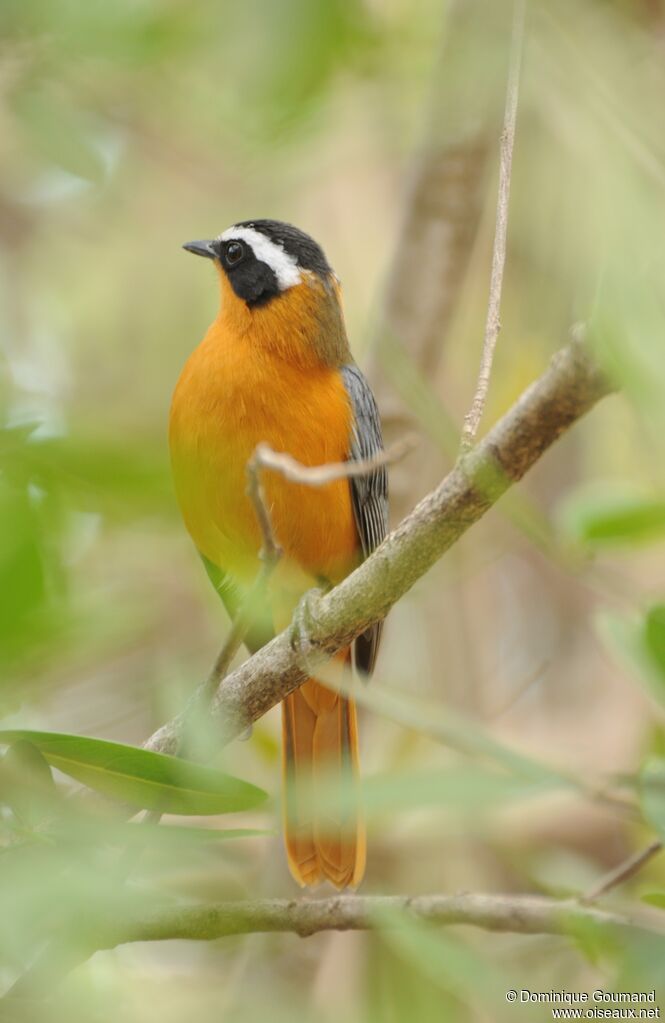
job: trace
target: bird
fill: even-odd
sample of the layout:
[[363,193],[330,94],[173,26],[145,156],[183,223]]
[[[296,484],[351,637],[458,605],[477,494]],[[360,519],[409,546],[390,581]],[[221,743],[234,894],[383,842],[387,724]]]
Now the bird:
[[[169,417],[169,444],[175,491],[184,523],[232,619],[241,612],[260,569],[261,531],[246,491],[246,467],[259,443],[289,454],[306,466],[369,459],[368,474],[311,487],[266,471],[262,478],[266,508],[282,555],[271,575],[261,607],[254,608],[245,644],[253,653],[288,625],[306,593],[335,586],[379,545],[387,533],[388,493],[386,468],[377,458],[383,449],[379,410],[369,384],[352,357],[344,321],[340,283],[318,242],[294,225],[269,218],[236,223],[214,238],[185,243],[184,250],[212,261],[218,276],[220,304],[217,316],[185,364],[174,390]],[[289,872],[302,887],[314,887],[327,880],[338,889],[358,886],[365,872],[366,840],[359,795],[358,723],[355,701],[310,678],[282,701],[282,757],[284,837]],[[380,622],[371,626],[336,657],[364,678],[373,672],[382,631]],[[336,802],[324,799],[324,786],[348,794]]]

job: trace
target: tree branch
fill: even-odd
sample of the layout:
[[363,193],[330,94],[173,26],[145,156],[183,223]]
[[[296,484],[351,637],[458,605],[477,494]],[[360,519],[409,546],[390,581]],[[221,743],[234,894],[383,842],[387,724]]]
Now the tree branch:
[[283,552],[276,538],[261,481],[261,472],[264,467],[261,449],[263,445],[258,445],[246,467],[247,484],[246,491],[252,503],[257,521],[261,530],[262,544],[259,554],[261,567],[239,611],[233,620],[230,631],[210,674],[204,685],[204,693],[211,695],[226,675],[233,659],[247,636],[257,607],[263,598],[269,579],[281,558]]
[[260,932],[292,932],[304,938],[320,931],[369,930],[399,925],[399,914],[404,913],[416,919],[445,926],[464,924],[488,931],[529,934],[571,934],[580,926],[617,930],[638,929],[665,935],[665,924],[655,912],[645,911],[639,920],[581,905],[573,900],[559,900],[546,896],[464,893],[455,895],[384,896],[340,895],[327,898],[269,899],[229,901],[215,904],[188,906],[162,910],[139,920],[121,922],[106,933],[98,947],[109,948],[119,944],[138,941],[181,940],[213,940],[230,935]]
[[608,872],[593,885],[586,894],[581,897],[579,901],[584,904],[590,904],[636,875],[648,862],[662,851],[664,846],[662,841],[654,840],[644,849],[637,852]]
[[[298,638],[293,626],[272,640],[223,681],[211,702],[211,712],[220,729],[220,742],[231,740],[303,682],[313,667],[326,661],[385,614],[472,524],[482,517],[511,485],[520,479],[552,443],[612,388],[581,341],[574,339],[554,357],[547,371],[521,397],[474,450],[402,521],[371,557],[334,589],[309,603],[309,635]],[[148,748],[174,754],[177,749],[183,722],[182,715],[161,728],[147,741]]]
[[262,468],[277,472],[288,481],[314,487],[320,487],[342,479],[350,479],[364,476],[377,468],[395,463],[411,451],[418,439],[410,436],[397,441],[387,449],[365,459],[326,463],[313,466],[304,465],[288,453],[274,451],[268,444],[262,443],[257,446],[251,462]]
[[[485,0],[455,0],[445,5],[445,20],[419,145],[408,172],[398,234],[387,271],[375,325],[372,329],[366,367],[381,413],[384,438],[388,444],[421,424],[417,400],[408,383],[412,374],[434,381],[445,355],[483,216],[486,178],[502,116],[501,96],[505,86],[501,61],[487,61],[488,50],[503,47],[507,32],[503,5],[494,5],[490,11]],[[391,474],[391,514],[396,522],[412,507],[414,496],[428,491],[438,476],[438,458],[426,449],[417,466]],[[405,361],[411,369],[409,376],[400,371]],[[459,441],[455,429],[454,446]]]
[[508,218],[513,152],[515,135],[523,43],[525,14],[525,0],[515,0],[514,20],[504,120],[500,143],[500,160],[495,232],[492,260],[489,298],[484,339],[476,391],[469,411],[464,418],[460,450],[465,453],[472,447],[484,410],[490,379],[494,353],[500,329],[500,314],[503,278],[506,257]]

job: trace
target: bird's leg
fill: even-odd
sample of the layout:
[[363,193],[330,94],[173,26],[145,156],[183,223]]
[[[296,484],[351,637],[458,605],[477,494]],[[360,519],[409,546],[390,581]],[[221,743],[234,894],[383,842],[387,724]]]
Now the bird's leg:
[[321,599],[325,594],[326,590],[323,586],[317,586],[307,591],[300,600],[293,614],[289,635],[290,646],[300,657],[306,670],[310,670],[309,659],[315,648],[315,644],[312,640],[312,624],[316,622],[318,606]]

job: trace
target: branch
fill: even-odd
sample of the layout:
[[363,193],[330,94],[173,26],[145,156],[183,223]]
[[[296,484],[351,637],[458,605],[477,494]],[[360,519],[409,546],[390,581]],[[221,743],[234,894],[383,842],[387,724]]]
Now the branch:
[[140,920],[123,921],[109,930],[98,947],[109,948],[127,942],[170,940],[215,940],[223,936],[261,932],[292,932],[304,938],[322,931],[371,930],[399,926],[400,914],[443,926],[466,925],[489,931],[528,934],[568,934],[582,926],[618,930],[635,929],[665,935],[665,924],[655,912],[644,911],[640,920],[582,905],[572,900],[560,900],[544,896],[465,893],[456,895],[384,896],[340,895],[326,898],[270,899],[230,901],[162,910]]
[[211,695],[226,675],[233,659],[244,641],[251,626],[256,607],[262,601],[269,579],[282,556],[282,550],[276,538],[261,481],[261,472],[264,465],[261,449],[264,445],[258,445],[246,467],[247,483],[246,492],[252,503],[262,536],[262,545],[259,555],[261,567],[240,608],[232,623],[230,631],[210,674],[203,687],[203,692]]
[[567,935],[588,934],[592,928],[625,939],[628,933],[665,936],[665,913],[639,906],[639,915],[629,916],[584,905],[576,900],[534,895],[464,893],[458,894],[367,896],[350,894],[319,898],[237,900],[130,913],[121,919],[88,920],[75,945],[66,940],[66,932],[57,947],[48,947],[0,1000],[1,1006],[23,1004],[23,1000],[50,994],[60,977],[98,951],[136,942],[175,940],[210,941],[233,935],[256,933],[293,933],[304,938],[323,931],[384,930],[397,928],[409,919],[443,926],[464,925],[495,933]]
[[659,840],[654,840],[644,849],[632,855],[623,862],[604,875],[579,901],[584,904],[590,904],[613,889],[635,876],[648,862],[663,850],[664,844]]
[[[493,152],[492,141],[500,130],[505,79],[499,62],[487,61],[487,53],[504,46],[509,29],[501,5],[493,5],[490,13],[486,0],[451,0],[445,7],[437,59],[421,131],[421,139],[408,170],[397,237],[389,263],[375,324],[371,331],[365,370],[381,411],[384,439],[389,443],[422,424],[422,409],[413,388],[414,378],[435,380],[449,343],[482,220],[485,201],[485,184]],[[411,509],[414,497],[428,491],[440,475],[438,453],[426,446],[417,466],[391,474],[391,514],[396,522]],[[451,425],[454,448],[459,442],[458,430]],[[410,372],[401,372],[405,363]]]
[[246,467],[247,483],[247,493],[252,503],[255,515],[262,533],[262,548],[259,556],[263,562],[274,565],[281,557],[282,551],[275,536],[271,519],[261,481],[261,472],[265,465],[265,454],[264,449],[270,450],[267,445],[259,444],[256,448]]
[[259,443],[251,461],[258,466],[277,472],[288,481],[315,487],[319,487],[343,479],[349,479],[364,476],[376,469],[399,461],[414,448],[417,438],[409,436],[393,444],[386,450],[366,459],[325,464],[313,466],[304,465],[287,453],[277,452],[265,443]]
[[503,129],[501,134],[499,179],[489,298],[483,347],[476,390],[471,407],[464,420],[461,442],[462,453],[468,452],[473,444],[484,409],[488,390],[495,348],[500,328],[500,311],[507,242],[508,213],[515,132],[519,91],[519,82],[523,44],[525,12],[525,0],[515,0],[514,22]]
[[[231,740],[302,683],[317,663],[322,664],[384,615],[474,522],[478,521],[513,483],[519,481],[550,445],[612,388],[580,340],[573,340],[554,357],[548,370],[522,396],[467,457],[404,520],[360,567],[325,595],[309,601],[309,635],[305,638],[306,658],[292,626],[266,645],[223,681],[212,700],[211,711],[220,729],[220,742]],[[147,741],[148,748],[169,753],[177,752],[182,716],[166,724]]]

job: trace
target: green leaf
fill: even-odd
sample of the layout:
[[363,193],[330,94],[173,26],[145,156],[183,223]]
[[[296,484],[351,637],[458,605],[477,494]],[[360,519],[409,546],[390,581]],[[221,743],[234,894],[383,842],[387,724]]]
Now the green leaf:
[[[479,765],[465,764],[452,768],[445,768],[439,771],[395,773],[368,776],[363,780],[362,796],[365,813],[369,820],[398,812],[428,807],[471,818],[474,823],[486,820],[487,815],[517,801],[537,798],[557,788],[559,783],[553,778],[534,779]],[[323,807],[334,816],[351,812],[357,798],[354,784],[340,785],[339,777],[332,772],[330,778],[322,772],[311,787],[303,786],[301,802],[303,807]]]
[[58,804],[58,795],[48,763],[36,746],[29,742],[21,740],[11,745],[0,761],[0,801],[4,801],[12,810],[18,820],[27,827],[36,827],[45,819],[52,815]]
[[566,499],[559,510],[558,517],[562,531],[573,541],[591,546],[611,546],[634,545],[649,542],[665,536],[665,498],[642,493],[625,485],[596,483],[582,488]]
[[661,636],[663,607],[658,605],[644,617],[624,617],[608,612],[601,612],[596,619],[596,627],[601,638],[609,650],[616,658],[647,690],[658,703],[665,706],[665,661],[659,663]]
[[645,622],[644,637],[646,648],[656,667],[662,676],[665,689],[665,604],[656,604],[648,611]]
[[26,490],[11,487],[1,484],[0,489],[0,646],[2,659],[6,658],[32,630],[35,620],[47,604],[46,563],[45,547],[37,519]]
[[108,837],[113,843],[127,845],[182,848],[184,846],[202,845],[209,846],[217,843],[247,838],[272,836],[276,833],[273,829],[227,828],[223,829],[164,824],[153,824],[141,822],[125,822],[119,821],[109,826]]
[[382,910],[376,915],[381,924],[381,940],[390,947],[413,968],[443,990],[467,1002],[495,1007],[505,995],[506,983],[499,969],[462,939],[443,932],[427,921],[420,920],[407,913],[391,910]]
[[665,840],[665,758],[655,757],[647,761],[640,773],[639,784],[639,792],[641,808],[645,818],[653,827],[661,838]]
[[164,514],[168,508],[170,492],[168,463],[159,447],[149,438],[143,437],[132,447],[107,436],[93,433],[91,424],[87,423],[76,432],[64,436],[33,439],[19,447],[13,436],[5,437],[0,431],[0,455],[12,471],[49,492],[53,491],[73,502],[78,510],[100,512],[114,520],[134,519],[139,514]]
[[647,893],[641,896],[641,901],[658,908],[665,909],[665,891],[660,891],[654,892]]
[[67,734],[22,730],[0,731],[0,743],[10,744],[24,739],[38,748],[48,763],[71,777],[111,798],[142,808],[173,814],[202,815],[234,812],[251,808],[262,802],[267,796],[263,790],[212,768],[115,742]]
[[102,159],[92,139],[92,130],[80,111],[69,105],[53,92],[34,89],[19,93],[16,99],[16,110],[28,140],[36,152],[50,164],[54,164],[75,176],[96,183],[103,179],[104,169]]

